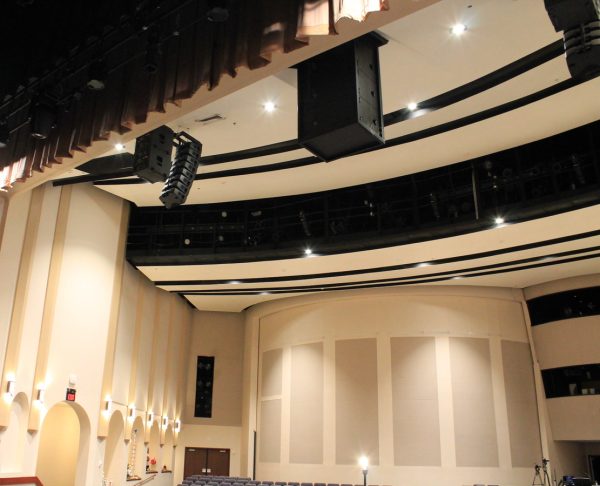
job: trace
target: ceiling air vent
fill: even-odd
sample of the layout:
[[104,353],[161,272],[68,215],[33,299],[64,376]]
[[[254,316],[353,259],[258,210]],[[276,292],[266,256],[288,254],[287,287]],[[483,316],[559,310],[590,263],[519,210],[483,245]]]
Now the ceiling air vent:
[[220,121],[225,119],[225,117],[219,114],[215,114],[210,116],[193,120],[197,123],[202,123],[200,124],[206,125]]

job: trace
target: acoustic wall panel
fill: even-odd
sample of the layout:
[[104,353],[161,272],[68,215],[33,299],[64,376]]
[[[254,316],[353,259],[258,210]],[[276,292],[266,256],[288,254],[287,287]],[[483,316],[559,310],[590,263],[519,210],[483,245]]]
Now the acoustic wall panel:
[[281,459],[281,399],[266,400],[261,402],[260,422],[259,433],[259,462],[279,463]]
[[342,464],[355,465],[358,457],[362,454],[367,455],[371,464],[379,464],[378,408],[377,351],[376,338],[337,340],[335,349],[336,377],[336,464]]
[[398,466],[441,466],[441,459],[436,360],[435,337],[403,337],[391,339],[392,378],[393,416],[394,454],[394,463]]
[[460,467],[498,467],[499,463],[491,369],[489,339],[456,337],[450,339],[450,351],[456,455],[456,464]]
[[282,386],[282,349],[275,349],[262,353],[262,364],[261,383],[262,389],[261,393],[262,397],[272,396],[281,394]]
[[291,347],[291,386],[290,409],[290,463],[323,464],[323,434],[324,390],[323,343],[310,343]]
[[502,353],[510,438],[511,457],[513,467],[529,467],[537,462],[542,455],[540,439],[536,397],[531,355],[529,345],[525,343],[509,341],[502,341]]

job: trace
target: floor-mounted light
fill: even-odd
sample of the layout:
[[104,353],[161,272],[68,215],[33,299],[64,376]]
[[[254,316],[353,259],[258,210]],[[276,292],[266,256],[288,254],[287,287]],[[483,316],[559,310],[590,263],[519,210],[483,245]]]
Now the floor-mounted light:
[[363,455],[363,456],[360,457],[359,462],[359,466],[361,467],[363,475],[363,486],[367,486],[367,479],[369,462],[368,457],[367,457]]

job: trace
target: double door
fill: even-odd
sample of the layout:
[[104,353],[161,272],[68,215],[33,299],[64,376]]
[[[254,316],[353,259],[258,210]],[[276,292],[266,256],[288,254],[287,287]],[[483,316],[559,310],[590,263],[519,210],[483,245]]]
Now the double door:
[[191,447],[185,447],[184,478],[193,475],[224,476],[229,476],[230,458],[230,449]]

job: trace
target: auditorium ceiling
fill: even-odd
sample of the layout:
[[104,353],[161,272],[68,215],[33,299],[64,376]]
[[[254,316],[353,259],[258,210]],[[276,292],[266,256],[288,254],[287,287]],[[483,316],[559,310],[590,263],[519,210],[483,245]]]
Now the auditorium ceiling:
[[[200,310],[240,311],[259,302],[309,293],[356,289],[411,285],[477,285],[521,288],[550,280],[597,272],[600,265],[600,206],[591,207],[517,224],[494,226],[476,233],[389,248],[326,256],[313,255],[296,259],[227,264],[148,266],[138,268],[161,288],[181,294]],[[386,140],[405,136],[407,141],[388,148],[327,163],[294,164],[285,162],[307,159],[312,155],[305,149],[200,167],[201,179],[194,184],[187,204],[195,204],[254,199],[316,192],[401,176],[474,158],[544,138],[600,119],[600,78],[573,86],[565,84],[570,77],[562,54],[507,81],[460,101],[430,112],[415,111],[407,120],[386,127]],[[444,0],[378,29],[390,41],[380,49],[384,113],[389,113],[449,91],[478,79],[561,39],[551,26],[542,0]],[[222,154],[294,139],[297,135],[297,107],[295,70],[287,68],[168,123],[173,129],[187,131],[203,142],[203,156]],[[97,186],[140,206],[159,206],[160,185],[108,183]],[[452,36],[449,28],[459,21],[468,27],[461,37]],[[273,102],[276,108],[271,114],[264,111],[264,103]],[[134,141],[125,141],[125,149],[133,153]],[[411,142],[408,136],[422,133]],[[458,119],[466,122],[452,128]],[[76,169],[66,175],[81,175]],[[202,121],[218,115],[216,121]]]

